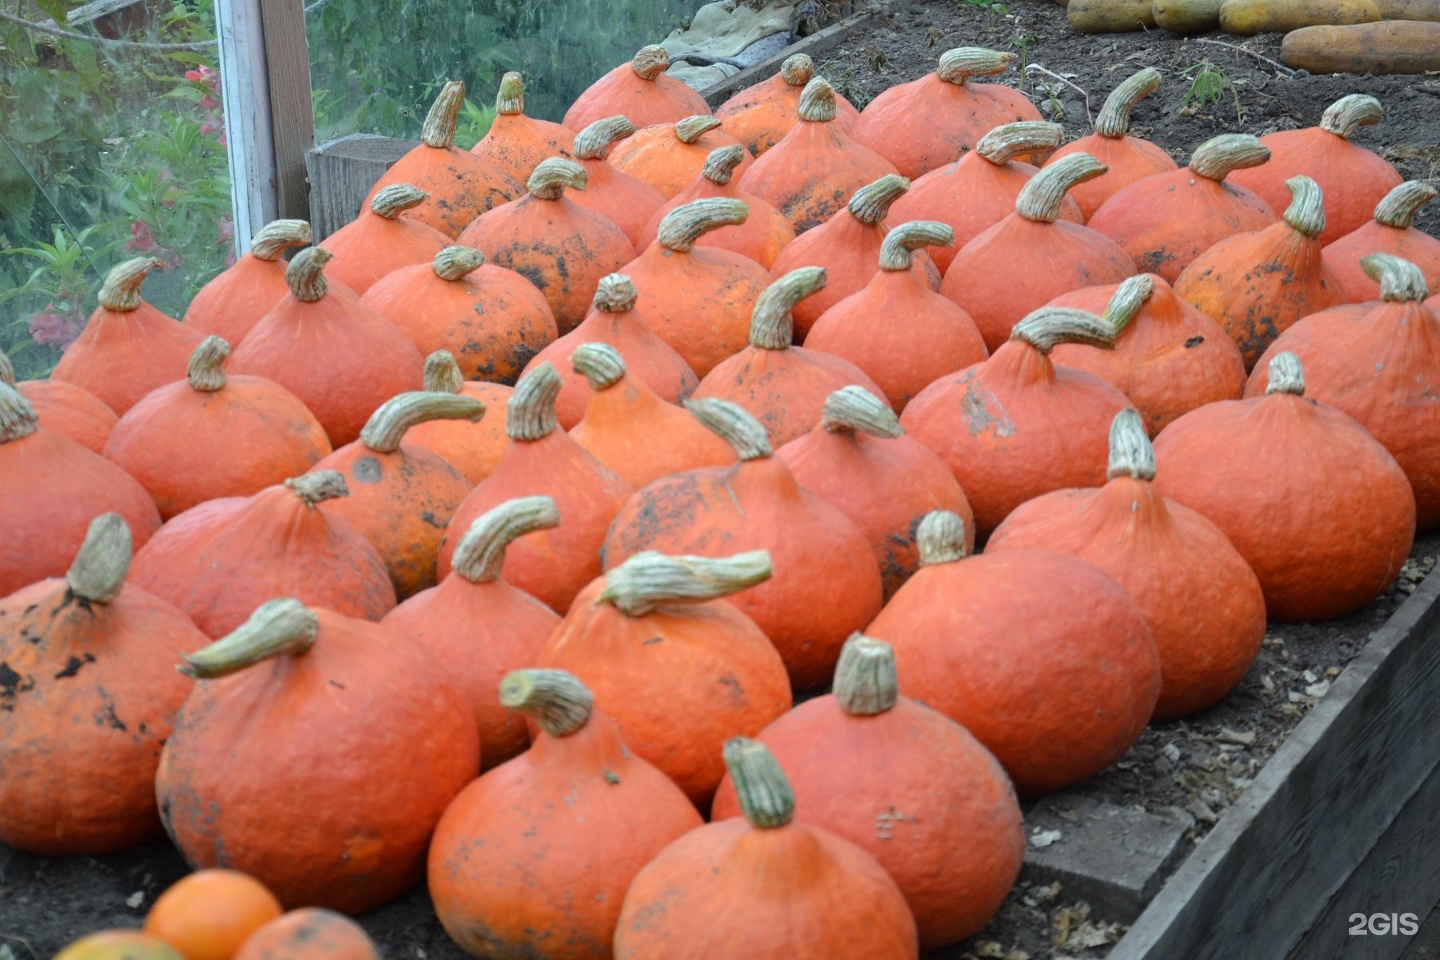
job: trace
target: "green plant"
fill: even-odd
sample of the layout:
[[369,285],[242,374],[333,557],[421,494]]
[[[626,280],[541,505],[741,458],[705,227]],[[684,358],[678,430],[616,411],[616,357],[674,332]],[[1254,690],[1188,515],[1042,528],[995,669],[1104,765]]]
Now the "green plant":
[[1182,115],[1191,116],[1205,106],[1219,107],[1224,103],[1227,89],[1234,104],[1237,126],[1245,121],[1237,90],[1224,71],[1206,58],[1181,72],[1181,76],[1191,82],[1185,94],[1182,107]]

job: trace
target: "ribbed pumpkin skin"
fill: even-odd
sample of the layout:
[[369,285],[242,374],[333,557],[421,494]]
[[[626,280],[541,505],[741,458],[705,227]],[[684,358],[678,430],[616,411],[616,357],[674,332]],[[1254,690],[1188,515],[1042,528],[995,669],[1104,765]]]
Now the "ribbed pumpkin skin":
[[1440,319],[1431,308],[1410,302],[1367,304],[1356,318],[1332,310],[1307,317],[1280,336],[1257,365],[1246,387],[1245,397],[1261,397],[1269,383],[1268,358],[1286,350],[1302,360],[1308,397],[1341,410],[1365,427],[1393,456],[1409,478],[1416,499],[1418,531],[1426,531],[1440,525],[1440,374]]
[[0,693],[0,762],[7,773],[0,781],[0,841],[17,849],[49,856],[114,853],[162,835],[153,785],[159,751],[191,686],[174,668],[184,655],[209,642],[184,614],[133,584],[123,586],[118,596],[107,604],[76,600],[62,577],[33,583],[0,601],[0,662],[5,663],[8,678]]
[[[736,93],[715,111],[715,116],[722,120],[726,130],[739,139],[753,156],[758,157],[779,142],[798,122],[799,103],[803,85],[796,86],[789,83],[778,73]],[[836,91],[835,98],[837,114],[835,122],[847,133],[851,133],[860,113],[849,100]]]
[[791,707],[790,684],[780,655],[758,625],[728,600],[661,605],[641,616],[626,616],[609,603],[597,602],[605,581],[601,577],[587,586],[545,645],[538,661],[545,667],[571,672],[593,692],[596,713],[615,720],[628,747],[669,776],[701,811],[707,810],[715,789],[726,772],[721,749],[729,736],[754,736]]
[[[1244,389],[1245,367],[1236,345],[1217,323],[1176,295],[1172,287],[1156,274],[1150,274],[1154,291],[1118,337],[1113,351],[1077,344],[1058,344],[1049,355],[1053,363],[1099,376],[1123,392],[1141,414],[1152,439],[1162,428],[1187,411],[1214,401],[1239,398]],[[1054,298],[1049,305],[1072,307],[1103,315],[1120,284],[1109,284],[1079,289]]]
[[287,263],[283,257],[272,260],[263,259],[248,250],[232,265],[203,287],[192,300],[183,318],[184,324],[206,335],[218,335],[234,346],[239,343],[259,319],[276,306],[290,291],[285,275]]
[[508,174],[491,161],[454,146],[443,148],[428,146],[421,143],[385,171],[365,198],[362,209],[368,208],[375,195],[384,187],[396,184],[409,184],[429,194],[430,199],[406,212],[404,216],[428,224],[450,237],[458,237],[467,226],[481,215],[525,194],[524,182]]
[[304,908],[287,913],[254,933],[234,956],[234,960],[380,960],[380,954],[375,944],[359,925],[347,917],[322,908]]
[[545,159],[557,156],[571,158],[573,141],[579,128],[573,130],[564,125],[519,113],[497,113],[486,135],[470,149],[471,154],[484,158],[519,183],[524,183],[539,163]]
[[1258,576],[1271,620],[1318,620],[1341,616],[1370,602],[1395,579],[1409,551],[1415,530],[1415,499],[1401,467],[1363,427],[1335,407],[1286,394],[1209,404],[1176,420],[1156,439],[1157,489],[1164,496],[1197,510],[1222,530]]
[[1022,796],[1040,795],[1084,780],[1118,759],[1147,726],[1161,686],[1161,667],[1155,644],[1139,610],[1119,586],[1095,566],[1048,550],[1016,550],[923,567],[906,583],[864,633],[893,645],[902,695],[923,702],[961,724],[999,759]]
[[559,429],[534,442],[511,442],[491,475],[471,491],[451,518],[440,546],[438,576],[443,579],[451,570],[450,560],[459,540],[480,515],[512,498],[541,494],[555,497],[561,520],[557,529],[535,531],[509,545],[501,577],[563,615],[578,592],[602,571],[600,551],[612,519],[632,492],[631,486],[592,457]]
[[125,519],[137,550],[160,526],[160,516],[148,492],[119,466],[59,434],[41,428],[30,435],[0,445],[0,557],[0,598],[44,578],[64,575],[86,535],[90,522],[101,513],[117,512]]
[[52,379],[69,382],[90,392],[120,417],[152,390],[185,376],[190,356],[205,336],[200,331],[181,324],[143,300],[136,310],[116,311],[100,306],[93,312],[80,336],[67,348],[51,374]]
[[1380,224],[1372,219],[1324,247],[1322,255],[1325,266],[1339,282],[1347,302],[1356,303],[1378,300],[1380,296],[1379,284],[1366,275],[1360,265],[1361,258],[1377,252],[1387,253],[1405,260],[1419,267],[1429,289],[1440,290],[1440,240],[1413,227],[1403,229]]
[[608,960],[625,891],[634,875],[669,843],[703,824],[692,804],[664,774],[627,748],[609,717],[597,711],[580,730],[561,738],[540,734],[529,751],[471,784],[452,803],[437,827],[429,858],[429,887],[440,921],[455,942],[475,957],[535,956],[535,945],[543,944],[546,960]]
[[1266,628],[1265,605],[1258,579],[1219,528],[1193,510],[1161,498],[1151,482],[1121,476],[1108,481],[1105,487],[1056,491],[1021,504],[994,533],[986,545],[986,555],[1002,555],[1006,550],[1032,548],[1072,555],[1101,569],[1122,587],[1142,613],[1156,643],[1161,663],[1162,685],[1153,720],[1165,722],[1210,706],[1237,686],[1258,653]]
[[[656,189],[668,201],[684,190],[699,176],[710,153],[717,148],[730,145],[741,145],[741,141],[722,127],[707,130],[686,144],[677,137],[674,123],[664,123],[638,129],[635,134],[618,142],[608,154],[607,161],[618,171],[640,179]],[[748,151],[734,170],[734,178],[738,179],[754,162]]]
[[730,446],[686,411],[661,399],[642,381],[632,380],[628,374],[621,382],[603,390],[593,391],[583,419],[569,432],[573,440],[636,489],[668,474],[703,467],[728,465],[736,461],[736,454]]
[[826,221],[845,208],[856,190],[886,175],[897,172],[892,164],[874,151],[853,141],[835,121],[825,122],[801,121],[778,143],[755,161],[739,182],[739,187],[764,199],[786,217],[798,235]]
[[283,387],[264,378],[242,375],[227,377],[223,389],[208,392],[197,390],[185,379],[154,390],[121,418],[105,447],[105,455],[137,479],[151,493],[164,520],[212,498],[248,496],[285,479],[303,473],[332,451],[323,427],[299,399]]
[[644,80],[633,71],[630,61],[626,61],[600,77],[573,102],[562,120],[563,126],[579,132],[593,122],[618,114],[624,114],[637,129],[656,124],[673,123],[686,117],[710,112],[708,105],[702,97],[682,81],[662,73],[651,80]]
[[638,874],[626,894],[615,938],[615,960],[704,960],[720,957],[783,957],[793,960],[910,960],[919,956],[915,922],[893,878],[866,852],[828,831],[797,821],[774,829],[755,830],[742,818],[734,818],[695,829],[667,847]]
[[369,288],[393,271],[416,264],[429,264],[438,252],[451,243],[449,235],[424,222],[402,216],[392,220],[378,214],[366,206],[358,217],[325,239],[324,248],[334,254],[335,259],[326,269],[327,278],[333,278],[363,297]]
[[357,914],[395,897],[423,876],[428,840],[446,805],[474,777],[479,764],[479,748],[472,716],[429,655],[385,627],[314,607],[319,626],[313,647],[301,656],[280,655],[223,678],[198,682],[182,709],[160,759],[155,787],[167,831],[193,867],[213,867],[222,862],[263,882],[287,908],[310,904]]
[[778,275],[772,268],[778,254],[797,237],[788,220],[765,200],[739,188],[738,179],[734,177],[725,184],[718,184],[702,176],[697,176],[690,184],[652,213],[637,235],[637,248],[642,251],[655,241],[661,220],[672,210],[694,200],[718,197],[737,199],[747,204],[748,216],[744,224],[726,225],[705,234],[696,241],[696,246],[728,250],[746,257]]
[[119,418],[105,403],[86,390],[63,380],[25,380],[14,384],[15,388],[34,408],[41,428],[68,438],[98,454],[103,452],[104,446]]
[[[797,819],[847,839],[874,857],[898,884],[916,918],[921,950],[953,943],[980,930],[998,910],[1018,875],[1025,851],[1024,828],[1012,785],[998,762],[970,733],[939,712],[904,698],[882,714],[863,717],[846,714],[832,694],[806,701],[771,724],[758,736],[779,762],[796,795]],[[718,821],[741,815],[734,787],[727,775],[716,794],[711,819]]]
[[308,507],[288,488],[276,485],[248,498],[230,498],[208,501],[170,520],[152,543],[137,551],[131,569],[132,581],[182,610],[211,638],[222,637],[244,622],[259,605],[276,597],[293,596],[310,605],[321,606],[352,616],[378,620],[395,605],[396,597],[382,558],[355,526]]
[[1106,172],[1092,180],[1077,184],[1068,193],[1077,204],[1084,219],[1089,220],[1104,202],[1120,190],[1150,175],[1175,171],[1179,167],[1166,151],[1148,140],[1128,135],[1118,138],[1093,133],[1060,146],[1046,162],[1051,163],[1073,153],[1083,152],[1091,155],[1108,168]]
[[481,400],[487,407],[480,421],[448,420],[434,420],[416,424],[406,431],[404,445],[430,451],[448,462],[465,476],[473,488],[493,472],[509,442],[505,431],[508,401],[513,392],[513,387],[487,382],[466,381],[462,386],[460,394]]

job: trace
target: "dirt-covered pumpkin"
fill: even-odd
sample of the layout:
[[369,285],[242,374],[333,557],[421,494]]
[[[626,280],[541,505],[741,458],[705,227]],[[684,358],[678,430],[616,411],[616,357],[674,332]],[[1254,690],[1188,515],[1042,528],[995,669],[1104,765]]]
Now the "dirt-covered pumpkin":
[[595,121],[576,134],[572,151],[574,160],[586,170],[587,186],[585,190],[572,193],[569,198],[574,202],[607,217],[620,227],[637,251],[647,245],[642,236],[642,231],[651,214],[666,202],[664,195],[644,181],[622,173],[609,164],[607,158],[616,143],[636,133],[634,125],[622,114]]
[[320,907],[304,907],[290,911],[256,931],[234,955],[233,960],[382,960],[380,949],[360,925],[342,914]]
[[753,160],[740,141],[722,128],[722,121],[708,112],[687,117],[679,121],[643,127],[616,145],[609,153],[608,162],[620,172],[635,177],[652,186],[668,200],[680,193],[700,174],[711,152],[723,146],[740,146],[743,152],[736,173],[743,175]]
[[495,116],[485,136],[471,148],[471,153],[488,159],[518,182],[523,182],[541,161],[552,156],[570,157],[577,131],[558,123],[525,115],[524,79],[522,74],[510,70],[502,76],[495,99]]
[[310,245],[313,239],[312,228],[306,220],[281,219],[269,222],[251,237],[250,246],[235,262],[200,289],[191,301],[182,319],[185,324],[206,334],[220,336],[232,344],[238,344],[256,322],[273,308],[290,291],[285,276],[287,264],[284,256],[287,250]]
[[[799,103],[803,89],[815,75],[815,65],[808,55],[800,53],[787,58],[775,75],[741,90],[716,109],[715,115],[724,121],[727,130],[739,139],[753,156],[758,157],[780,141],[798,122]],[[851,131],[860,112],[838,91],[835,95],[837,111],[836,121],[845,131]]]
[[15,368],[9,358],[0,349],[0,382],[15,389],[33,408],[40,428],[64,436],[97,453],[101,452],[119,418],[105,403],[85,389],[62,380],[46,379],[17,381]]
[[425,222],[402,216],[404,212],[419,206],[429,197],[426,193],[410,184],[394,183],[377,191],[357,218],[325,238],[325,248],[336,258],[326,271],[328,279],[337,281],[362,296],[373,285],[395,270],[432,261],[439,252],[451,243],[450,236]]
[[616,67],[591,84],[570,106],[562,121],[566,128],[581,130],[595,121],[619,114],[625,115],[638,128],[680,120],[688,116],[710,112],[705,99],[679,79],[666,74],[670,61],[668,52],[657,43],[640,48],[631,60]]
[[1414,227],[1414,219],[1419,209],[1436,197],[1437,188],[1427,181],[1411,180],[1394,187],[1377,205],[1372,219],[1324,247],[1322,256],[1326,266],[1341,283],[1348,302],[1358,303],[1382,298],[1380,285],[1362,268],[1361,260],[1373,253],[1384,253],[1410,262],[1419,268],[1428,288],[1440,290],[1440,240]]
[[464,380],[454,356],[445,350],[438,350],[425,359],[424,391],[461,394],[481,401],[485,406],[485,415],[478,420],[429,420],[413,424],[405,433],[404,443],[436,453],[465,475],[472,485],[478,484],[494,469],[509,442],[505,430],[507,405],[514,388],[491,382]]

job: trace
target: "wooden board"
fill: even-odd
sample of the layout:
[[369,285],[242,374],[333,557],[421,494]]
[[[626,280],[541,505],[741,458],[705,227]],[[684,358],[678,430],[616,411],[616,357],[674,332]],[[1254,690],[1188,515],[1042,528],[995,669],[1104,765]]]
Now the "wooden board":
[[307,167],[313,187],[310,198],[308,217],[317,243],[355,218],[373,185],[387,169],[419,143],[357,133],[322,145],[307,154]]
[[306,218],[309,213],[309,185],[306,169],[306,155],[314,147],[314,121],[308,45],[302,0],[259,0],[264,36],[264,52],[275,163],[275,180],[277,215],[282,218]]

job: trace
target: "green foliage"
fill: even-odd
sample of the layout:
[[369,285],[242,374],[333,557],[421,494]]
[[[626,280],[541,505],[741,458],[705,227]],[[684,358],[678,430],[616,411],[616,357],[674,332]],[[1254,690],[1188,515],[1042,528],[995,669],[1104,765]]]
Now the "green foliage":
[[1192,82],[1184,97],[1182,111],[1189,116],[1205,106],[1218,107],[1223,105],[1228,91],[1234,107],[1237,125],[1243,123],[1244,117],[1237,90],[1228,76],[1207,58],[1182,71],[1181,76]]

